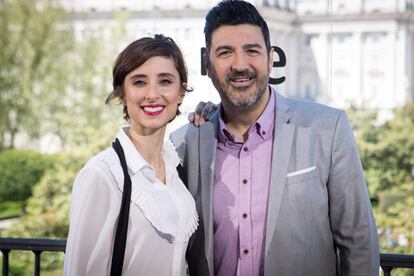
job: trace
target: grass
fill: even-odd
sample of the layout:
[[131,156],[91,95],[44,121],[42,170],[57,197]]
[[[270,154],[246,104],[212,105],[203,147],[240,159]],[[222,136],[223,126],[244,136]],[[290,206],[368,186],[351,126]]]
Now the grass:
[[63,269],[58,269],[60,270],[48,271],[44,271],[44,272],[42,271],[41,275],[44,276],[59,276],[63,275]]
[[22,215],[22,210],[23,202],[13,201],[7,201],[5,202],[0,202],[0,220],[14,217],[18,217]]

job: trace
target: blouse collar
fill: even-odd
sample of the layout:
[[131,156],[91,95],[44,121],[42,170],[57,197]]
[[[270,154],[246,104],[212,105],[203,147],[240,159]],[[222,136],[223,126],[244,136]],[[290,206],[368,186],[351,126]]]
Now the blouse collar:
[[[117,136],[120,142],[124,152],[126,162],[128,167],[133,175],[139,171],[145,168],[151,168],[150,164],[142,157],[127,134],[129,130],[130,126],[125,126],[120,129]],[[164,141],[162,146],[161,155],[166,165],[166,166],[176,168],[179,163],[179,158],[177,153],[172,143],[168,140],[169,141]]]
[[[177,222],[172,222],[166,218],[166,214],[159,208],[159,202],[147,191],[143,189],[140,185],[132,185],[131,198],[131,202],[137,206],[152,225],[159,231],[167,235],[166,238],[173,242],[179,233],[177,226]],[[146,167],[150,166],[142,157],[138,152],[132,142],[127,135],[128,127],[122,127],[117,136],[123,148],[127,165],[134,174]],[[118,189],[122,192],[123,188],[124,175],[117,156],[113,149],[109,148],[97,157],[106,163],[115,179],[115,183]],[[184,219],[183,231],[185,239],[188,239],[196,229],[198,225],[198,216],[196,210],[194,201],[192,201],[191,211]],[[179,157],[173,145],[170,141],[164,141],[161,153],[165,162],[166,166],[174,166],[174,171],[179,163]],[[181,188],[185,189],[183,183]],[[180,181],[177,175],[177,181]]]

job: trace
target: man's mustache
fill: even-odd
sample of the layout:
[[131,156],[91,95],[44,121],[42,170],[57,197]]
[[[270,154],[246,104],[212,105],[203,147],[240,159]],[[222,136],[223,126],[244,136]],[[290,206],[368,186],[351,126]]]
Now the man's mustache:
[[226,81],[230,81],[239,78],[246,78],[250,79],[252,78],[256,78],[257,75],[256,72],[247,70],[241,71],[232,70],[227,76],[226,79]]

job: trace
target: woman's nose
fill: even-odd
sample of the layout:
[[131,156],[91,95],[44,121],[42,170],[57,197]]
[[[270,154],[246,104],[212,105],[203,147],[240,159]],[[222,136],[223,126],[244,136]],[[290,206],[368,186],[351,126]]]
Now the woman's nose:
[[154,85],[150,85],[148,88],[147,92],[145,96],[145,99],[149,101],[153,101],[159,98],[158,90],[156,86]]

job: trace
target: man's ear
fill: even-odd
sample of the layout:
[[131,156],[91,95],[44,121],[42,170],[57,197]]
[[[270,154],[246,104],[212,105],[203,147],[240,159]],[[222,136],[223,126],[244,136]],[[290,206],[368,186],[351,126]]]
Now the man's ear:
[[203,55],[203,59],[205,68],[208,76],[210,77],[211,66],[210,65],[209,54],[207,50],[206,50]]
[[274,50],[272,46],[269,52],[268,59],[268,70],[269,74],[272,72],[274,59]]

